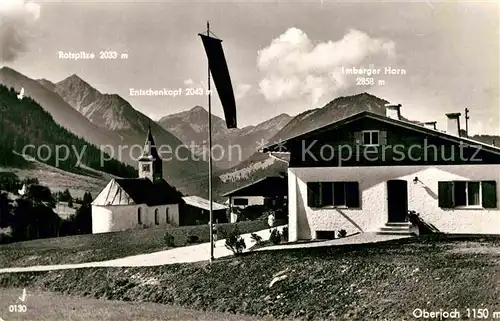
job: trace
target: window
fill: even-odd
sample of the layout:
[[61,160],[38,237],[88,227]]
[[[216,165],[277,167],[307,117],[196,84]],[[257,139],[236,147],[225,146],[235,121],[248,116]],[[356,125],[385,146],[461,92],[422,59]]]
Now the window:
[[155,209],[155,225],[159,225],[160,224],[159,220],[160,222],[159,215],[159,209]]
[[150,164],[142,164],[142,171],[144,171],[149,172],[150,170]]
[[387,131],[379,130],[364,130],[366,131],[355,132],[353,133],[354,139],[354,145],[372,146],[387,145]]
[[481,206],[484,208],[497,208],[496,181],[444,181],[438,183],[438,187],[439,207],[444,208],[449,208],[469,206]]
[[308,191],[308,206],[312,207],[337,206],[342,207],[359,207],[359,186],[358,182],[311,182],[307,183]]
[[170,224],[169,209],[170,208],[166,208],[165,210],[166,222],[168,224]]
[[379,145],[379,131],[362,131],[362,144],[365,145]]
[[233,205],[242,206],[247,206],[248,204],[248,199],[244,198],[237,198],[233,199]]
[[138,224],[142,224],[142,215],[141,208],[138,208],[137,213],[137,218]]

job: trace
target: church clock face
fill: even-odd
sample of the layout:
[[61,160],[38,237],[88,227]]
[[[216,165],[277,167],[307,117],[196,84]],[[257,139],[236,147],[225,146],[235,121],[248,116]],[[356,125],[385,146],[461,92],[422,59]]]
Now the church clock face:
[[150,164],[143,164],[142,166],[142,170],[148,172],[150,171]]

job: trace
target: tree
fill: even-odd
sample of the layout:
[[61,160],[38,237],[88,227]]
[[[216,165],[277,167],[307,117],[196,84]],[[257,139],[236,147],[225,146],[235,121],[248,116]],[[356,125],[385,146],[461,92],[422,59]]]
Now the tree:
[[4,228],[10,226],[11,222],[12,222],[13,208],[12,200],[9,197],[8,193],[2,192],[0,194],[0,228]]
[[92,207],[91,209],[92,197],[89,192],[85,192],[83,198],[81,207],[76,210],[75,215],[72,219],[75,228],[76,234],[88,234],[92,233]]
[[53,195],[48,187],[43,185],[42,185],[35,184],[28,187],[27,198],[33,202],[37,205],[40,203],[42,203],[47,206],[51,208],[55,208],[56,202],[56,201]]
[[67,189],[66,189],[61,193],[59,195],[58,200],[64,202],[68,202],[73,201],[73,198],[69,190]]
[[88,204],[86,205],[91,205],[91,204],[93,201],[92,194],[91,196],[90,192],[85,192],[82,200],[82,205]]
[[27,193],[16,201],[17,205],[15,209],[12,218],[11,226],[13,230],[13,238],[17,241],[48,237],[53,237],[58,235],[58,230],[60,225],[61,219],[53,210],[55,207],[55,199],[48,187],[41,185],[34,184],[28,186]]
[[4,191],[13,193],[17,193],[20,188],[22,187],[22,183],[20,181],[18,177],[15,173],[7,172],[0,172],[0,191]]

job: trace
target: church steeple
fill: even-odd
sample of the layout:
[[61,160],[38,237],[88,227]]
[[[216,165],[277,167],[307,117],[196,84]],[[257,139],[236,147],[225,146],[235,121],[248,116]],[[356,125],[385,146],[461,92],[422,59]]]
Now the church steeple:
[[163,178],[162,161],[158,153],[152,133],[151,129],[151,125],[149,122],[148,128],[148,132],[146,138],[142,155],[138,160],[138,164],[139,178],[147,178],[154,182],[158,180]]

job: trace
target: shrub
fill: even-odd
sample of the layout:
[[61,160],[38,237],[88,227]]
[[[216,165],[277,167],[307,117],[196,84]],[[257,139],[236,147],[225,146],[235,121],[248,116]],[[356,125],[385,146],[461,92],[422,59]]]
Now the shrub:
[[288,236],[289,232],[288,227],[284,227],[281,234],[282,234],[282,237],[284,241],[288,242]]
[[347,235],[347,231],[345,229],[341,229],[338,234],[340,238],[341,237],[345,237]]
[[265,208],[261,205],[251,205],[239,210],[238,221],[249,220],[251,221],[261,219],[265,216],[266,220],[268,214],[269,213],[265,214]]
[[12,234],[13,232],[11,227],[9,226],[7,227],[2,229],[1,227],[0,230],[0,244],[2,244],[9,243],[12,239]]
[[217,238],[219,239],[223,239],[227,238],[228,234],[227,230],[224,227],[220,226],[217,229]]
[[282,236],[278,229],[273,229],[271,232],[270,236],[270,240],[273,244],[277,244],[281,243],[282,237]]
[[262,237],[258,235],[255,233],[251,233],[251,237],[256,243],[257,244],[261,244],[262,242]]
[[169,247],[174,247],[175,245],[175,241],[174,236],[167,232],[166,232],[164,236],[164,238],[165,244]]
[[196,235],[189,235],[187,238],[187,243],[190,244],[197,243],[199,241],[199,237]]
[[237,255],[241,254],[246,247],[246,245],[237,227],[232,230],[226,239],[225,246],[230,250],[236,255]]

